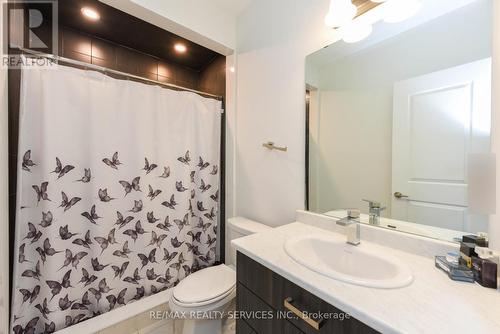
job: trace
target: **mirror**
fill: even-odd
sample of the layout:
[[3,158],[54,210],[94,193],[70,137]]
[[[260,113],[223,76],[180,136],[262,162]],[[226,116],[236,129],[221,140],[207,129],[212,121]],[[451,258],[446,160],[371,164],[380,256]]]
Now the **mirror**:
[[491,196],[478,200],[471,197],[472,190],[479,187],[471,181],[494,184],[494,176],[488,176],[490,144],[491,108],[492,0],[447,1],[422,0],[423,5],[419,13],[407,21],[391,24],[380,21],[373,25],[373,33],[363,41],[351,44],[339,41],[308,56],[306,62],[307,196],[308,210],[340,218],[347,217],[347,208],[361,209],[359,220],[363,223],[444,240],[457,241],[462,235],[488,232],[488,208],[473,208],[472,202],[484,203],[492,200]]

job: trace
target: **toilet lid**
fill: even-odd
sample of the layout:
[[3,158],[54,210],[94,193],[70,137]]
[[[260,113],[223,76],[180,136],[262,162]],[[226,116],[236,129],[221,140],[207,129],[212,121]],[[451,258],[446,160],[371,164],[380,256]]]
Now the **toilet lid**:
[[197,303],[215,299],[226,294],[236,286],[236,274],[234,270],[225,265],[220,265],[203,269],[192,274],[181,281],[173,290],[173,297],[181,303]]

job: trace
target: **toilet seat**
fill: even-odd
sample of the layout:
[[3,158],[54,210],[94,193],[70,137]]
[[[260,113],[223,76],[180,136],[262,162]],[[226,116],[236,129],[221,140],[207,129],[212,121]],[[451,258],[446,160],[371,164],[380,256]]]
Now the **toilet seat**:
[[223,294],[212,299],[200,302],[194,303],[187,303],[177,300],[173,294],[172,295],[172,302],[176,304],[178,306],[186,308],[194,308],[204,306],[215,303],[226,298],[228,296],[234,293],[236,289],[236,285],[234,287]]
[[217,266],[206,268],[192,274],[184,279],[173,289],[171,301],[178,306],[188,308],[193,308],[212,304],[224,299],[230,295],[234,294],[236,287],[236,274],[234,270],[223,264]]

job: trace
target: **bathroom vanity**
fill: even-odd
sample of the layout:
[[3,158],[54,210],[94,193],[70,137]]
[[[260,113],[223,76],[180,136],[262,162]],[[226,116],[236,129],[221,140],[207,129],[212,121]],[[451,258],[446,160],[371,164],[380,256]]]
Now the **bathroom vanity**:
[[[265,317],[272,314],[272,318],[266,320],[254,318],[237,319],[237,334],[268,333],[298,334],[303,333],[348,333],[365,334],[378,332],[314,295],[264,266],[242,253],[238,253],[237,258],[238,265],[237,270],[237,309],[249,315],[253,313],[265,311]],[[311,315],[309,319],[302,319],[296,312],[305,312]]]
[[[269,231],[234,240],[232,244],[238,252],[237,263],[237,309],[242,312],[237,320],[237,333],[390,333],[500,333],[500,294],[497,290],[483,288],[477,284],[454,282],[434,266],[433,255],[455,249],[454,244],[386,230],[361,224],[361,245],[345,247],[347,252],[372,254],[377,259],[396,258],[411,270],[412,280],[391,288],[370,286],[369,280],[351,281],[344,277],[337,279],[325,275],[321,266],[338,267],[337,262],[343,262],[339,249],[328,252],[328,247],[339,247],[339,240],[346,240],[344,229],[337,225],[334,218],[298,211],[298,221]],[[314,264],[309,267],[293,258],[286,250],[286,244],[298,238],[320,238],[333,240],[331,245],[325,245],[323,254],[319,249],[304,255],[304,260]],[[303,319],[295,315],[294,311],[326,315],[334,319]],[[351,274],[367,277],[365,265]],[[262,319],[267,314],[274,315],[266,320]],[[342,320],[344,312],[350,315]],[[358,259],[352,258],[356,265]],[[380,271],[373,276],[381,275]]]

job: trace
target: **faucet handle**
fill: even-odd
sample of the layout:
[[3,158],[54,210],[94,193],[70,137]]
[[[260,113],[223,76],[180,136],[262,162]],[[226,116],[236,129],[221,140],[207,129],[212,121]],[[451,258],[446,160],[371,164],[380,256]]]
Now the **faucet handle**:
[[358,209],[347,209],[347,217],[345,217],[339,220],[337,220],[336,224],[339,225],[343,226],[347,226],[358,223],[358,220],[360,216],[360,210]]
[[[380,210],[381,204],[381,203],[376,201],[365,199],[363,199],[361,200],[369,203],[369,207],[372,208],[379,208]],[[382,208],[385,209],[385,208],[386,207]]]
[[356,219],[360,217],[360,210],[358,209],[349,209],[348,208],[347,213],[348,218],[352,219]]

